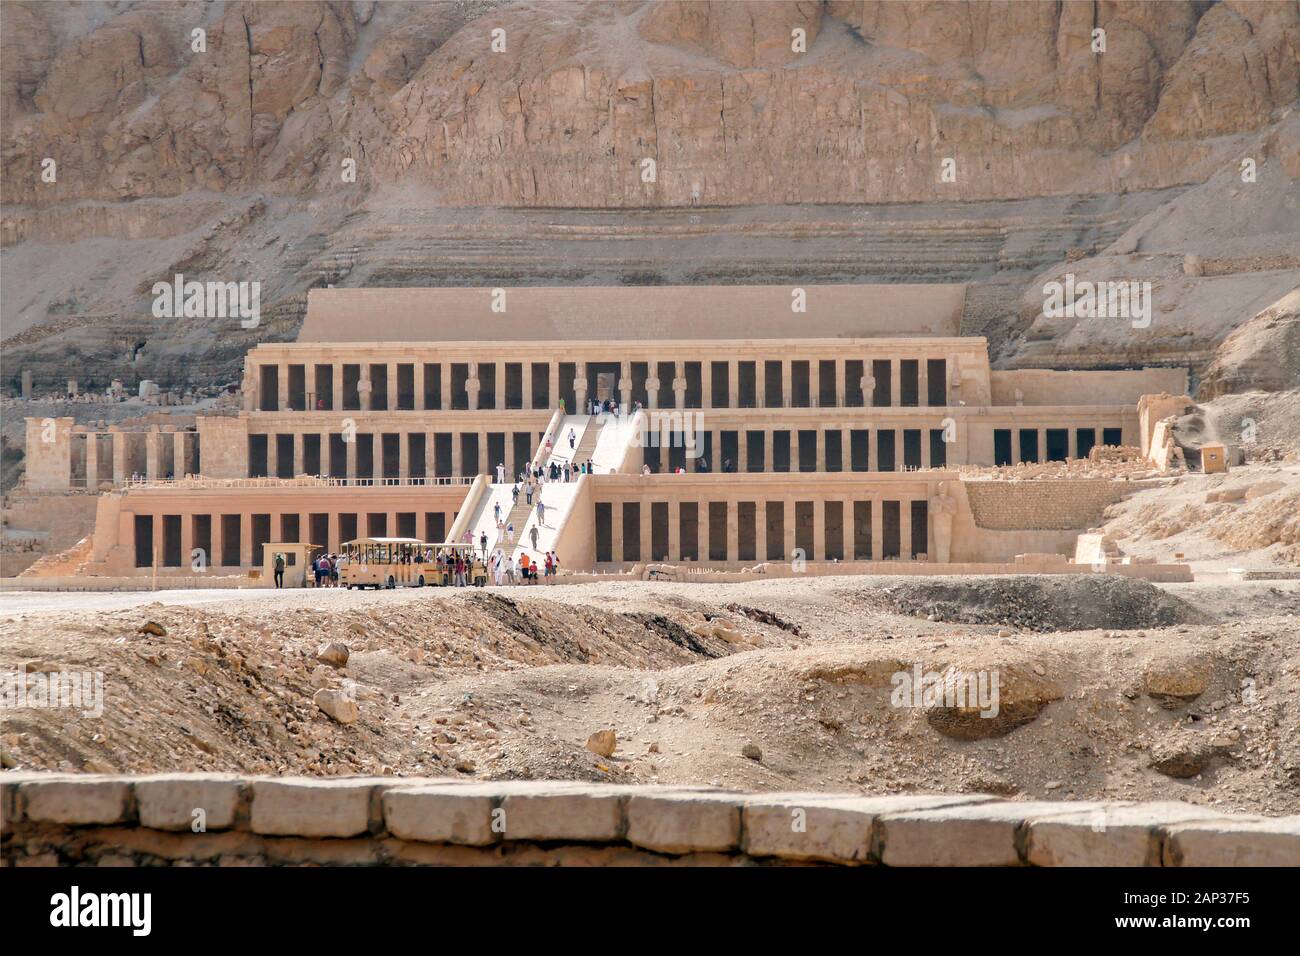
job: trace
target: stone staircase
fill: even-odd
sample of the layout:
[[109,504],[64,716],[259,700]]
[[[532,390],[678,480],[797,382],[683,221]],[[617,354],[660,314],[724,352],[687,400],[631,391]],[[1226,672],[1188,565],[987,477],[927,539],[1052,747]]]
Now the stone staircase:
[[[513,524],[515,531],[515,547],[523,543],[523,533],[531,509],[535,507],[536,497],[534,495],[534,505],[530,506],[527,501],[527,497],[522,485],[517,503],[512,507],[504,519],[506,526]],[[497,548],[501,548],[503,553],[507,553],[506,544],[506,536],[504,529],[498,536],[490,549],[489,554]]]
[[576,465],[586,461],[592,458],[605,422],[599,418],[592,417],[583,433],[582,437],[575,449],[571,461]]

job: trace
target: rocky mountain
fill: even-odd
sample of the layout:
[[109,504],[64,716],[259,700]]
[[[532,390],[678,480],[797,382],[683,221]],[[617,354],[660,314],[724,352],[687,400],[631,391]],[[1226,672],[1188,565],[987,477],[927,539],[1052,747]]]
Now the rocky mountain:
[[[316,285],[728,281],[971,281],[967,329],[994,339],[1003,364],[1055,364],[1110,360],[1208,360],[1223,338],[1299,284],[1300,161],[1294,104],[1300,92],[1300,4],[1286,2],[615,2],[189,2],[15,3],[0,5],[0,156],[5,170],[1,226],[6,385],[26,366],[48,384],[77,370],[92,381],[149,376],[168,383],[232,381],[250,343],[294,335],[306,289]],[[1160,272],[1173,305],[1151,335],[1093,336],[1039,320],[1043,281],[1066,267],[1100,276]],[[252,332],[218,321],[152,319],[150,286],[174,275],[263,283],[264,323]],[[1184,274],[1186,255],[1204,260],[1201,277]],[[1192,297],[1183,278],[1218,291]]]

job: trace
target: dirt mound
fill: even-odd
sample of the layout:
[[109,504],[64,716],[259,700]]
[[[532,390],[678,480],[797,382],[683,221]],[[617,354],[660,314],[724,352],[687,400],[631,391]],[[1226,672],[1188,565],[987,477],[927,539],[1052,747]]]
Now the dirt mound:
[[1101,629],[1128,629],[1208,622],[1206,616],[1182,600],[1144,581],[1113,575],[1062,575],[1030,577],[998,577],[910,581],[883,589],[891,605],[899,611],[937,621],[968,624],[1004,625],[1035,631],[1071,631]]

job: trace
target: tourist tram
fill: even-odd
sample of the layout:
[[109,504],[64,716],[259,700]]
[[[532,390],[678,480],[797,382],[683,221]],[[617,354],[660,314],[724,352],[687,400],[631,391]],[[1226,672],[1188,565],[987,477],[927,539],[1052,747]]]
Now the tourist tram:
[[434,583],[432,552],[435,546],[410,538],[364,537],[343,543],[341,556],[344,560],[340,568],[340,584],[350,589],[370,587],[376,588],[419,587]]
[[472,544],[434,544],[408,538],[365,537],[343,543],[341,555],[340,584],[348,588],[382,588],[437,586],[452,586],[454,582],[447,559],[458,552],[464,555],[470,569],[467,573],[467,584],[480,587],[487,585],[487,572],[480,551]]

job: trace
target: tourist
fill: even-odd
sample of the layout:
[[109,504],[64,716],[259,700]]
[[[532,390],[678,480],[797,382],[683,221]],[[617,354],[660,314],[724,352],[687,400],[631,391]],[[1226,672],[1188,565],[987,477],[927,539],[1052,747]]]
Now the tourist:
[[530,529],[530,538],[532,546],[535,550],[538,548],[538,527],[534,524]]
[[520,487],[519,483],[516,483],[513,488],[512,491],[513,504],[517,505],[518,498],[520,493]]
[[512,586],[516,583],[516,565],[513,551],[507,559],[506,566],[506,575],[509,582]]
[[486,531],[480,533],[480,548],[486,560],[488,543]]
[[530,569],[530,560],[527,552],[522,552],[519,559],[519,567],[520,575],[525,585],[529,583]]
[[498,484],[504,483],[505,478],[504,465],[500,461],[496,467],[497,481]]
[[647,463],[643,465],[641,472],[642,476],[648,476],[652,473],[651,470],[650,465]]
[[[501,506],[499,501],[494,504],[494,521],[498,524],[500,523],[501,515]],[[517,489],[515,495],[517,499]]]
[[538,524],[545,527],[545,503],[539,498],[537,505]]
[[515,531],[513,522],[509,522],[506,527],[507,544],[512,547],[513,547],[515,539]]
[[549,585],[554,584],[554,580],[556,560],[553,552],[547,551],[545,555],[545,571],[546,583]]
[[499,587],[503,585],[505,570],[504,566],[505,562],[505,558],[503,553],[499,547],[494,552],[492,558],[492,567],[495,583]]
[[283,553],[276,553],[274,561],[274,587],[278,589],[283,587],[283,582],[285,566],[285,559]]
[[576,431],[571,427],[568,434],[568,442],[571,449],[575,449],[576,445]]
[[531,477],[525,488],[525,492],[526,502],[529,507],[531,507],[533,503],[534,489],[534,482]]

